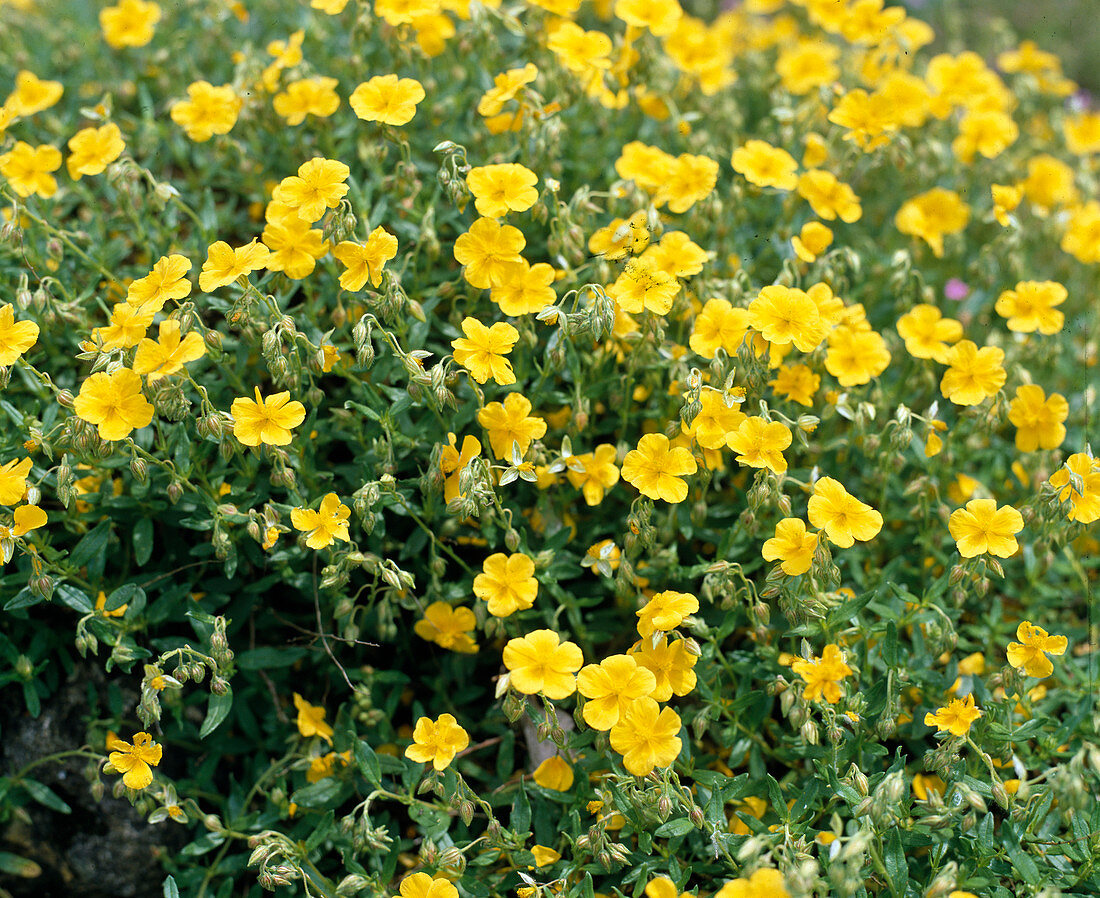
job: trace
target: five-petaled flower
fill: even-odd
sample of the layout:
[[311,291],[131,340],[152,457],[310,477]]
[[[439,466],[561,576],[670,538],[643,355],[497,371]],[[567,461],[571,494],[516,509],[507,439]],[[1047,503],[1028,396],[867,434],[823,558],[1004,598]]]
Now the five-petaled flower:
[[291,520],[295,529],[306,533],[306,545],[312,549],[320,549],[331,545],[336,540],[349,541],[348,524],[351,509],[342,503],[336,493],[328,493],[322,500],[319,510],[303,508],[294,508],[291,512]]
[[405,756],[418,763],[431,763],[436,771],[447,769],[457,754],[469,745],[469,734],[459,725],[453,715],[444,712],[434,721],[426,717],[420,717],[416,722],[413,734],[413,743],[406,748]]
[[1068,642],[1066,637],[1061,635],[1052,636],[1044,629],[1027,621],[1022,621],[1018,626],[1016,635],[1019,642],[1010,642],[1007,648],[1007,659],[1014,668],[1023,670],[1028,677],[1044,678],[1053,674],[1053,665],[1047,655],[1063,655],[1067,648]]
[[973,499],[967,503],[966,508],[953,511],[948,522],[950,534],[956,541],[960,554],[965,558],[971,558],[983,554],[989,554],[1002,558],[1011,557],[1018,549],[1016,534],[1023,530],[1024,522],[1020,512],[1008,504],[999,508],[993,499]]
[[983,712],[975,706],[973,694],[967,694],[965,699],[954,698],[946,705],[933,712],[926,713],[924,720],[925,726],[935,726],[940,732],[948,732],[956,736],[966,736],[973,722],[983,716]]
[[262,444],[281,446],[290,444],[292,438],[291,431],[305,420],[306,411],[302,403],[290,399],[290,393],[285,391],[263,397],[256,386],[254,400],[244,397],[235,399],[231,407],[231,414],[234,420],[233,433],[241,443],[248,446],[258,446]]
[[123,773],[123,782],[127,788],[138,790],[144,789],[152,783],[153,777],[151,767],[158,766],[162,757],[162,746],[152,741],[152,737],[148,733],[140,732],[133,737],[132,745],[112,735],[108,740],[107,747],[111,750],[108,759],[111,767],[117,772]]

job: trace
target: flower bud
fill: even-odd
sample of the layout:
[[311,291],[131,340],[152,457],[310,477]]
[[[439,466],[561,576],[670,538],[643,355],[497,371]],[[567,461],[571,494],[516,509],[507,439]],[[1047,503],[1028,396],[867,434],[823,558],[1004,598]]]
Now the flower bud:
[[69,409],[73,409],[75,399],[71,391],[66,389],[64,389],[59,391],[56,398],[58,403],[63,407]]

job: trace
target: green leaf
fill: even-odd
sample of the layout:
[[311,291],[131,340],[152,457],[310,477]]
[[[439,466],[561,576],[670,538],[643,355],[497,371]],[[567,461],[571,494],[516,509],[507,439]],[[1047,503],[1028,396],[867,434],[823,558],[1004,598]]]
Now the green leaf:
[[663,824],[655,831],[654,835],[661,838],[669,838],[682,837],[693,831],[696,828],[689,818],[678,818],[669,821]]
[[104,611],[114,611],[130,603],[138,592],[144,592],[136,584],[130,583],[124,585],[113,591],[107,596],[104,607]]
[[92,601],[84,592],[68,584],[62,583],[55,588],[54,595],[60,602],[78,613],[85,614],[92,612],[94,608]]
[[263,647],[242,652],[237,657],[237,667],[243,670],[259,670],[284,667],[290,666],[307,654],[308,650],[301,647]]
[[334,807],[338,796],[345,785],[338,779],[330,776],[296,791],[292,796],[292,801],[304,808],[323,809]]
[[59,813],[68,814],[72,812],[71,807],[46,785],[34,780],[24,779],[20,783],[35,801]]
[[377,755],[365,740],[357,740],[353,747],[353,754],[360,773],[374,786],[381,786],[381,766]]
[[170,874],[164,881],[162,890],[163,898],[179,898],[180,893],[177,885],[173,877]]
[[525,791],[521,783],[513,804],[509,826],[515,833],[524,833],[529,831],[531,819],[531,808]]
[[105,521],[86,534],[77,544],[70,554],[69,559],[73,566],[78,568],[87,564],[95,558],[104,555],[109,538],[111,525],[109,521]]
[[826,627],[832,629],[846,623],[875,598],[875,591],[869,590],[862,594],[846,600],[829,614],[826,623]]
[[892,893],[898,895],[905,895],[908,881],[908,866],[901,840],[901,830],[894,826],[888,833],[883,854],[883,860]]
[[145,565],[151,558],[153,549],[153,526],[151,517],[142,517],[136,525],[132,536],[135,563],[140,567]]
[[1041,879],[1040,873],[1034,861],[1026,852],[1021,843],[1021,839],[1010,821],[1004,821],[1002,825],[1002,844],[1016,872],[1031,886],[1039,886]]
[[200,738],[204,739],[214,731],[226,718],[232,706],[233,698],[232,688],[228,686],[225,695],[218,695],[212,694],[209,701],[207,714],[200,730]]
[[892,620],[887,622],[883,650],[883,659],[887,666],[892,667],[896,667],[898,662],[898,639],[896,623]]
[[25,587],[4,605],[4,610],[8,611],[35,606],[41,602],[42,598],[31,591],[29,587]]
[[40,876],[42,872],[41,867],[34,861],[8,852],[0,851],[0,872],[28,879]]

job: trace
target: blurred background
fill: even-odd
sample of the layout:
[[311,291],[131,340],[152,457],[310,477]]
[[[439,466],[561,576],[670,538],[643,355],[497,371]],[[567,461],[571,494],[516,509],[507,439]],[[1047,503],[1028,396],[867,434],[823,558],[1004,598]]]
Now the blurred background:
[[1034,40],[1041,49],[1055,53],[1061,58],[1065,75],[1093,94],[1100,94],[1100,0],[903,0],[902,4],[919,17],[927,21],[936,29],[938,48],[953,52],[968,48],[976,50],[986,56],[1005,48],[1006,30],[1014,30],[1021,38]]

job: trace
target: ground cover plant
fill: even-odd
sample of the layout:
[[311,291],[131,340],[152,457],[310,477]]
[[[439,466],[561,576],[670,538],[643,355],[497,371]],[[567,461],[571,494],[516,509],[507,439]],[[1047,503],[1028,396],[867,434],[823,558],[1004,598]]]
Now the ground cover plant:
[[882,0],[750,0],[732,9],[684,9],[674,0],[404,0],[162,4],[135,0],[95,9],[22,0],[0,6],[0,521],[1,891],[16,894],[401,896],[405,898],[925,896],[999,898],[1100,894],[1100,755],[1095,597],[1100,506],[1097,410],[1100,119],[1049,51],[1007,38],[985,56],[960,46],[938,52],[930,26]]

